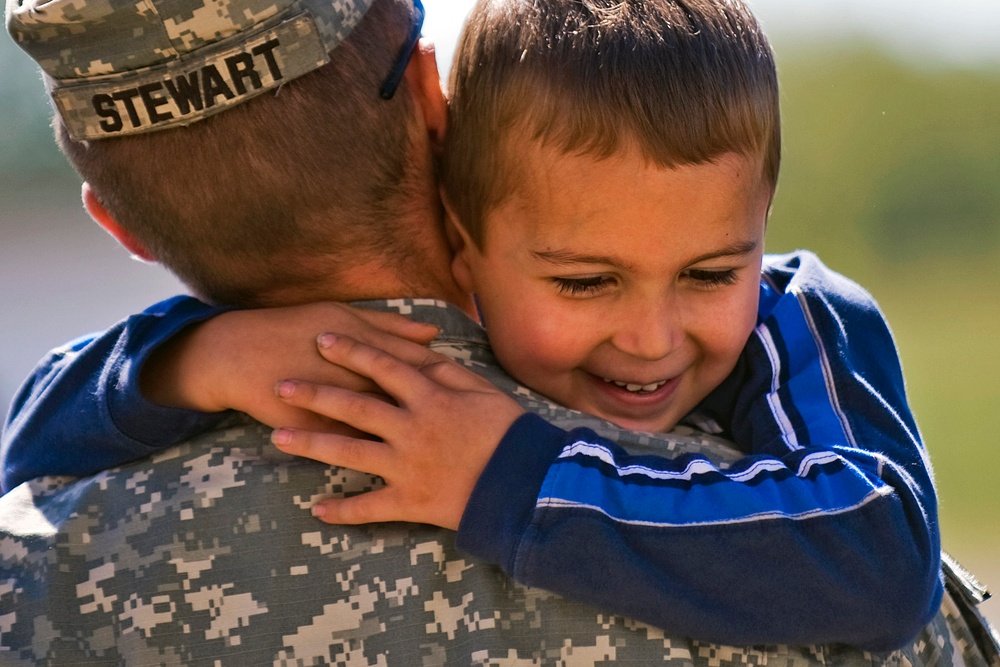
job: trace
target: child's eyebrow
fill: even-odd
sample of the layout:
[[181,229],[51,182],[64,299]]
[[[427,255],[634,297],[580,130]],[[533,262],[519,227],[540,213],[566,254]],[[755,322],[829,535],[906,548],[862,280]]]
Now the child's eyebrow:
[[553,250],[549,251],[533,251],[532,255],[538,259],[553,264],[602,264],[625,270],[629,270],[634,269],[634,265],[621,259],[610,256],[577,253],[565,250]]
[[[623,259],[611,256],[577,253],[565,250],[551,250],[547,251],[533,251],[532,255],[539,260],[554,264],[602,264],[625,270],[631,270],[635,268],[634,264]],[[694,258],[688,264],[694,264],[711,259],[722,257],[738,257],[747,255],[755,251],[759,244],[759,240],[738,241]]]
[[738,241],[717,250],[706,253],[693,259],[689,264],[695,264],[710,259],[722,257],[738,257],[747,255],[755,251],[759,244],[759,240],[754,239],[750,240]]

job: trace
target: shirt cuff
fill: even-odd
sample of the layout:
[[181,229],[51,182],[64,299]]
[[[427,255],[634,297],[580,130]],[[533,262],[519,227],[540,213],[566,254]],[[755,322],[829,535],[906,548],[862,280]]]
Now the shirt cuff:
[[178,296],[156,304],[137,316],[135,326],[126,327],[127,333],[112,354],[115,359],[103,384],[107,397],[109,416],[115,428],[128,438],[155,451],[188,439],[217,425],[230,412],[204,412],[158,405],[145,398],[140,389],[139,377],[142,367],[156,349],[187,327],[233,309],[234,308],[208,305],[192,297]]

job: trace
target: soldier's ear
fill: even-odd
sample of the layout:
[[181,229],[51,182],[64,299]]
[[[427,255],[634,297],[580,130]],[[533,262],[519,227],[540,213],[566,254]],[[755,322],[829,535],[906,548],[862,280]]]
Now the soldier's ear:
[[82,196],[84,207],[90,216],[136,258],[148,262],[157,262],[154,256],[129,232],[119,224],[101,203],[88,183],[84,182],[82,188]]
[[447,122],[447,103],[436,60],[435,46],[431,40],[420,39],[406,69],[404,77],[422,115],[430,139],[435,148],[440,148],[444,140]]

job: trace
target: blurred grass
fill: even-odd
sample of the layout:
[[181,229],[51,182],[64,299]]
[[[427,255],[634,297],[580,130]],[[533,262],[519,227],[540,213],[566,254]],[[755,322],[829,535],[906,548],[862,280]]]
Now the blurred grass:
[[893,327],[904,364],[909,397],[932,458],[939,492],[942,524],[946,538],[961,544],[1000,547],[1000,504],[995,482],[1000,459],[996,423],[991,419],[1000,401],[1000,353],[996,350],[1000,335],[1000,310],[995,306],[1000,289],[1000,271],[986,269],[971,282],[965,271],[954,271],[955,267],[935,268],[924,265],[913,282],[897,282],[878,287],[877,293]]

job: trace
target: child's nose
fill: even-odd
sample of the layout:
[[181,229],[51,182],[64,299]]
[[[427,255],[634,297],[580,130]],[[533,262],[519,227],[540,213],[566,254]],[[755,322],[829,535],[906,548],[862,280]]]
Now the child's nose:
[[680,345],[684,335],[681,320],[672,299],[667,298],[654,303],[642,302],[630,306],[627,313],[620,313],[615,324],[616,332],[613,338],[613,343],[619,350],[637,358],[652,361],[664,358]]

